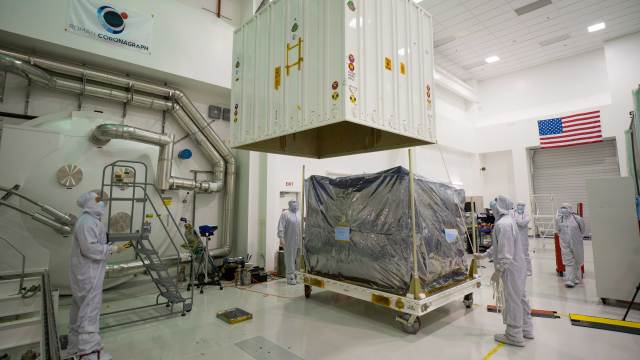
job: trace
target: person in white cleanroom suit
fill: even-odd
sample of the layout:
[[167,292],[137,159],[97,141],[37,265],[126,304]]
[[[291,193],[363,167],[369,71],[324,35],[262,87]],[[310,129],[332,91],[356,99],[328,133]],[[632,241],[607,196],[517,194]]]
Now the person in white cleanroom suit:
[[522,244],[518,239],[518,228],[510,213],[513,209],[513,202],[505,196],[498,196],[495,201],[491,201],[491,208],[496,220],[493,231],[493,237],[494,241],[488,254],[476,254],[476,258],[491,257],[494,262],[495,271],[491,278],[492,282],[501,279],[503,283],[505,302],[502,312],[503,321],[506,325],[506,333],[495,335],[495,340],[502,343],[523,347],[525,338],[530,339],[534,338],[532,323],[530,317],[530,307],[525,293],[526,275],[526,266]]
[[530,256],[529,251],[529,246],[528,225],[530,221],[529,214],[524,211],[526,206],[524,202],[518,202],[514,211],[513,216],[518,227],[519,235],[518,240],[521,242],[524,253],[527,273],[528,277],[532,275],[532,265]]
[[295,199],[288,202],[288,209],[282,212],[278,225],[278,237],[280,240],[280,245],[284,247],[285,255],[285,266],[288,285],[296,285],[296,275],[295,275],[298,252],[300,241],[300,222],[297,214],[298,208],[298,203]]
[[105,226],[100,222],[105,210],[105,204],[95,192],[89,192],[81,195],[77,201],[77,205],[83,209],[75,225],[70,264],[70,284],[72,295],[72,301],[69,322],[69,337],[68,354],[77,354],[79,359],[97,359],[106,360],[111,359],[110,355],[102,350],[101,339],[99,333],[99,318],[101,307],[103,283],[107,258],[114,253],[123,251],[127,248],[122,245],[116,246],[107,243],[107,239]]
[[585,232],[585,224],[583,218],[573,212],[570,204],[563,203],[555,220],[556,231],[559,233],[560,240],[562,259],[565,266],[565,286],[571,288],[581,283],[581,273],[580,268],[584,261],[583,237]]

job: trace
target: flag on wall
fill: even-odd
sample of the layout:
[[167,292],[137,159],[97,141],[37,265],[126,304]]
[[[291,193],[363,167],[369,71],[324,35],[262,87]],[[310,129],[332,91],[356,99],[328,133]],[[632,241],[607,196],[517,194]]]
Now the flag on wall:
[[584,144],[602,142],[602,137],[600,117],[600,110],[588,112],[575,114],[557,118],[542,120],[538,120],[538,127],[540,142],[540,148],[557,148]]

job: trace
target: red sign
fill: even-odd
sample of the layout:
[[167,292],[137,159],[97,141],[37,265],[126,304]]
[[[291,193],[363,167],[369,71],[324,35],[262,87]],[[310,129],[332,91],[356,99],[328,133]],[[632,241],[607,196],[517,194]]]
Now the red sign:
[[339,85],[338,81],[334,81],[332,84],[332,89],[335,90],[337,89]]
[[292,187],[294,186],[294,182],[292,181],[285,181],[285,187]]

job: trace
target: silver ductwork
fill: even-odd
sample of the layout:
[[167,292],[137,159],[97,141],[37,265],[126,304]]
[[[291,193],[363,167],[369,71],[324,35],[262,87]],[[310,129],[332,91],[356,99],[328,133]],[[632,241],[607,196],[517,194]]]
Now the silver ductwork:
[[[171,176],[172,163],[174,144],[174,134],[162,134],[122,124],[103,124],[96,127],[90,137],[90,141],[99,146],[104,146],[112,139],[119,139],[126,140],[159,146],[159,153],[156,180],[156,186],[161,190],[177,189],[192,190],[199,190],[205,192],[221,191],[223,184],[206,181],[195,181]],[[215,149],[210,149],[215,152]]]
[[[123,277],[141,273],[145,272],[145,268],[143,263],[140,260],[135,261],[123,263],[111,264],[107,265],[105,272],[105,279],[109,279]],[[191,259],[189,254],[181,254],[179,259],[177,256],[161,258],[163,264],[170,268],[178,263],[188,263]]]
[[2,200],[0,200],[0,206],[5,206],[9,208],[25,215],[30,216],[33,220],[43,224],[49,227],[63,236],[67,236],[71,234],[71,227],[67,225],[61,224],[52,219],[51,219],[44,215],[39,213],[25,210],[17,206]]
[[[30,79],[33,83],[53,89],[106,99],[161,111],[169,111],[183,128],[189,133],[213,164],[215,178],[208,191],[224,186],[225,194],[222,224],[222,247],[210,251],[213,256],[222,257],[230,254],[233,235],[233,221],[234,211],[236,164],[231,151],[210,127],[202,115],[184,93],[176,89],[90,69],[84,67],[57,62],[6,50],[0,49],[0,68]],[[191,186],[186,179],[173,178],[174,189],[182,186]],[[80,80],[69,79],[57,76],[56,73],[74,77]]]

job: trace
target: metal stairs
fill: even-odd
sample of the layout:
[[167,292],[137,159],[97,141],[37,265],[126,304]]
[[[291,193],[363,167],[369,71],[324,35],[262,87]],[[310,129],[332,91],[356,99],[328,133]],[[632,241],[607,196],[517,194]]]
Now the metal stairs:
[[[158,291],[155,304],[132,308],[125,311],[147,308],[160,305],[170,308],[170,313],[137,320],[142,321],[173,314],[175,305],[181,304],[181,316],[192,310],[193,296],[192,286],[187,287],[186,294],[182,292],[177,279],[181,260],[186,256],[193,267],[193,260],[191,256],[180,253],[178,244],[187,243],[178,223],[172,214],[155,184],[148,182],[148,173],[147,164],[137,161],[118,160],[104,167],[103,171],[101,193],[107,204],[107,227],[109,231],[108,240],[113,243],[130,242],[136,255]],[[161,229],[153,238],[166,237],[169,247],[162,252],[152,240],[152,228],[160,225]],[[191,271],[187,284],[193,285],[193,275]],[[123,311],[102,314],[102,316],[115,314]],[[134,231],[134,223],[140,224]],[[160,303],[161,296],[167,302]],[[176,253],[167,256],[167,251]],[[123,225],[122,218],[128,219]]]
[[168,266],[164,264],[161,258],[150,239],[151,230],[151,226],[147,221],[142,225],[142,230],[139,237],[132,242],[137,256],[142,262],[149,275],[159,291],[159,295],[163,297],[172,305],[179,303],[185,303],[186,299],[182,295],[174,278],[170,275]]

